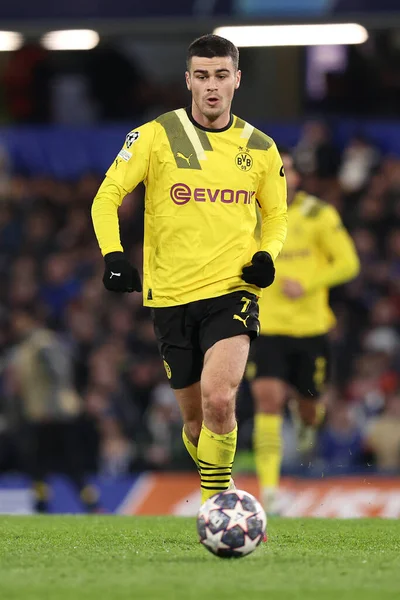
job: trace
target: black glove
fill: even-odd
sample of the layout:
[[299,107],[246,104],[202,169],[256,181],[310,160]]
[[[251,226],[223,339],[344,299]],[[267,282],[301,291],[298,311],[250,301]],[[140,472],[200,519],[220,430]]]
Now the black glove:
[[107,290],[117,292],[131,292],[135,291],[140,292],[142,291],[142,286],[139,274],[136,268],[133,267],[125,257],[123,252],[111,252],[104,256],[105,264],[105,269],[103,279],[103,284]]
[[251,265],[243,267],[242,272],[242,278],[246,283],[255,285],[261,288],[265,288],[269,286],[273,283],[275,276],[275,269],[273,261],[269,253],[262,251],[258,251],[252,258]]

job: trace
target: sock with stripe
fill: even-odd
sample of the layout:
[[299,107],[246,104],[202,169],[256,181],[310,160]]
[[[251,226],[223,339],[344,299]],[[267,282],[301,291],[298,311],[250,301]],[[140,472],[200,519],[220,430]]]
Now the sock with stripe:
[[209,430],[203,423],[197,449],[197,455],[199,466],[201,481],[201,497],[202,503],[215,494],[228,489],[231,482],[231,474],[233,462],[236,450],[237,436],[237,425],[231,433],[223,434],[217,434]]
[[282,436],[281,432],[282,426],[282,416],[263,413],[259,413],[255,415],[253,441],[255,456],[256,469],[260,487],[264,495],[264,490],[268,490],[269,496],[273,496],[273,492],[279,485],[282,454]]
[[186,434],[185,429],[183,426],[182,433],[182,439],[187,451],[195,463],[197,468],[198,470],[199,468],[197,452],[197,447],[191,442]]

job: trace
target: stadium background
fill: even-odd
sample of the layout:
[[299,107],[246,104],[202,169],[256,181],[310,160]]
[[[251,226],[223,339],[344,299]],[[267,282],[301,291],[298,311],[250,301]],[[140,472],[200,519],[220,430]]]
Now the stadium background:
[[[223,24],[243,24],[353,22],[365,25],[370,38],[361,45],[258,47],[241,49],[242,87],[235,100],[234,111],[274,137],[278,144],[292,147],[304,174],[304,188],[337,206],[356,243],[362,265],[361,275],[352,283],[332,291],[331,300],[339,320],[331,336],[335,362],[333,381],[328,393],[329,417],[315,453],[299,458],[289,418],[285,422],[285,491],[283,513],[292,515],[313,514],[324,516],[400,515],[400,362],[399,358],[400,258],[400,15],[395,0],[346,0],[334,2],[319,0],[148,1],[144,3],[74,2],[60,8],[45,0],[32,4],[20,0],[0,7],[1,30],[21,33],[24,42],[18,50],[6,49],[22,43],[17,34],[9,41],[0,33],[0,84],[0,336],[1,358],[0,401],[0,512],[31,512],[31,496],[21,457],[24,444],[20,406],[15,397],[9,365],[16,344],[10,325],[18,307],[36,307],[43,325],[55,331],[67,354],[73,359],[73,383],[82,400],[81,427],[87,473],[101,488],[103,506],[107,511],[124,513],[167,512],[192,515],[198,500],[198,481],[180,440],[181,421],[156,350],[151,322],[138,294],[116,298],[102,290],[102,260],[92,231],[90,206],[104,173],[130,129],[163,112],[189,103],[183,80],[185,49],[192,39]],[[134,263],[141,264],[143,191],[140,187],[126,199],[120,213],[122,240]],[[252,408],[248,388],[244,383],[238,402],[240,429],[237,471],[244,474],[243,486],[255,492],[251,449]],[[101,42],[91,50],[46,50],[46,32],[68,28],[97,30]],[[55,474],[51,511],[76,512],[82,510],[76,493],[66,478]]]

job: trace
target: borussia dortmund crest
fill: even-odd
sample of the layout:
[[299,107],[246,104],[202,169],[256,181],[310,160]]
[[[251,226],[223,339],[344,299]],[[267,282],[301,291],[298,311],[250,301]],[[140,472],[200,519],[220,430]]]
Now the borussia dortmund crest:
[[250,154],[245,150],[244,150],[237,154],[235,158],[235,163],[238,168],[243,171],[250,171],[253,165],[253,160]]

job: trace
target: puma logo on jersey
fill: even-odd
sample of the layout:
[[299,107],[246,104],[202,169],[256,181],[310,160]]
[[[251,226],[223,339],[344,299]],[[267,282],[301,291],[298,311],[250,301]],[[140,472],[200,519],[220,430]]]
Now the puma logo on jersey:
[[181,158],[187,162],[190,167],[190,160],[193,155],[193,153],[188,156],[190,157],[187,157],[180,152],[177,152],[176,155],[177,158]]
[[120,277],[121,275],[121,273],[115,273],[111,271],[110,280],[113,276]]
[[234,320],[238,320],[242,322],[247,329],[247,319],[248,319],[250,315],[248,315],[244,318],[243,318],[238,315],[234,314],[233,317]]

